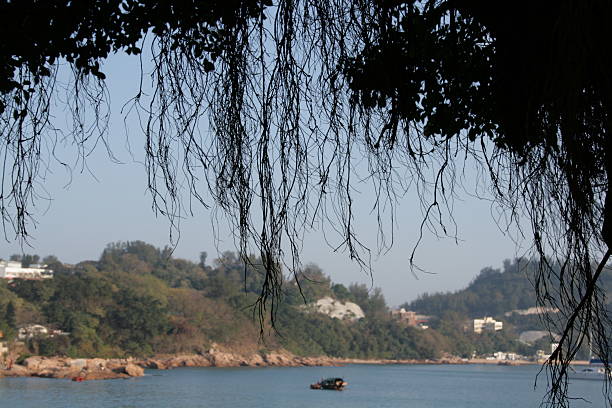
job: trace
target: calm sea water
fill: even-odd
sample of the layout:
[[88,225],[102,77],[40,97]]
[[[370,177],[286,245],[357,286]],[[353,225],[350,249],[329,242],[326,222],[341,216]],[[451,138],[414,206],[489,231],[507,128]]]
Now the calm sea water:
[[[141,408],[173,407],[190,408],[247,408],[317,408],[404,407],[417,408],[538,407],[545,390],[546,379],[542,376],[535,391],[533,386],[538,367],[532,366],[515,367],[474,365],[452,366],[349,365],[344,367],[258,368],[184,368],[167,371],[148,370],[146,377],[123,380],[94,381],[79,383],[63,380],[28,378],[0,378],[0,407],[21,408],[65,408]],[[572,396],[589,399],[591,403],[578,400],[571,403],[576,407],[605,407],[600,383],[596,381],[575,381],[571,386]],[[311,390],[307,387],[311,383],[328,376],[340,376],[350,383],[344,392]]]

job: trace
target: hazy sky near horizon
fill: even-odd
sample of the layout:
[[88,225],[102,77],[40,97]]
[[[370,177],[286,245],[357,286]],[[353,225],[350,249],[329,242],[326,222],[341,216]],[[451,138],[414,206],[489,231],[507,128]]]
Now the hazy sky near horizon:
[[[141,240],[159,247],[170,245],[170,224],[163,215],[155,216],[147,189],[147,176],[142,162],[144,139],[135,122],[126,122],[130,132],[127,140],[121,108],[137,92],[139,65],[136,57],[117,56],[110,59],[103,70],[107,75],[112,109],[108,137],[113,153],[120,163],[113,163],[102,144],[88,156],[86,169],[76,166],[71,173],[52,161],[43,186],[50,198],[39,200],[35,207],[36,228],[30,228],[29,247],[24,247],[23,252],[44,256],[52,254],[68,264],[98,258],[108,242]],[[417,250],[416,263],[426,272],[412,272],[409,263],[410,254],[418,238],[422,215],[415,196],[406,196],[396,210],[394,244],[388,252],[379,255],[372,253],[373,280],[342,252],[334,252],[338,239],[332,235],[315,232],[304,237],[302,261],[315,263],[336,282],[345,283],[360,282],[382,288],[388,303],[393,306],[412,300],[424,292],[449,291],[465,287],[485,266],[501,267],[503,260],[524,254],[524,250],[496,225],[490,203],[464,194],[453,203],[459,241],[450,238],[438,239],[427,231]],[[180,235],[174,256],[196,261],[202,251],[207,251],[211,260],[218,253],[235,248],[232,236],[219,220],[218,237],[213,237],[211,212],[196,204],[193,218],[186,215],[181,222]],[[374,199],[373,191],[363,188],[359,195],[357,213],[359,237],[372,248],[376,248],[377,219],[369,210]],[[0,245],[0,258],[23,251],[17,241],[3,241]],[[72,165],[69,146],[64,154],[58,149],[60,157]],[[465,172],[467,180],[473,175],[469,167]]]

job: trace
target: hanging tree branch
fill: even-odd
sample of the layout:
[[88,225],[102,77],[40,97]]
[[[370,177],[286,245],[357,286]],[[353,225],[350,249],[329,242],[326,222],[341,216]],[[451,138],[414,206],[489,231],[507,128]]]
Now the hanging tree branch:
[[[141,55],[143,45],[150,45],[152,62],[150,97],[140,88],[128,110],[138,116],[145,138],[145,162],[153,208],[169,218],[173,233],[179,232],[181,216],[192,211],[184,196],[224,213],[231,222],[244,263],[255,248],[265,265],[265,277],[256,311],[261,321],[275,314],[285,271],[299,277],[302,236],[322,224],[336,232],[337,241],[331,245],[368,269],[370,250],[359,238],[355,225],[355,192],[367,183],[376,193],[374,208],[380,223],[379,252],[391,244],[381,216],[388,207],[393,218],[398,200],[415,191],[424,213],[420,231],[453,236],[447,229],[460,179],[455,172],[462,160],[478,162],[490,177],[492,194],[514,222],[521,213],[531,221],[534,250],[542,262],[534,279],[540,304],[560,308],[563,321],[549,317],[549,327],[564,334],[548,365],[552,381],[548,400],[560,406],[567,405],[566,368],[589,330],[599,356],[608,364],[610,320],[597,280],[605,270],[612,243],[611,85],[609,76],[612,54],[608,50],[610,5],[604,2],[543,1],[528,7],[473,0],[403,1],[292,0],[280,1],[231,0],[226,2],[138,0],[80,2],[23,0],[0,2],[0,32],[11,40],[0,44],[0,152],[3,158],[0,208],[6,238],[26,239],[46,168],[54,163],[86,170],[85,158],[97,143],[108,145],[104,61],[113,51]],[[66,65],[73,74],[66,104],[72,116],[72,128],[63,134],[54,126],[54,103],[59,102],[57,75]],[[59,158],[58,148],[69,142],[79,154],[71,163]]]

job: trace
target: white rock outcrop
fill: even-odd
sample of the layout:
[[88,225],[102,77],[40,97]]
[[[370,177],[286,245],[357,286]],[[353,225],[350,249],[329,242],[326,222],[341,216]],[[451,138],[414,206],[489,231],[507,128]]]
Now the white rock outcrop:
[[307,306],[307,310],[325,314],[333,318],[354,321],[366,317],[363,311],[358,304],[350,302],[341,302],[330,297],[325,297],[318,300],[318,301]]

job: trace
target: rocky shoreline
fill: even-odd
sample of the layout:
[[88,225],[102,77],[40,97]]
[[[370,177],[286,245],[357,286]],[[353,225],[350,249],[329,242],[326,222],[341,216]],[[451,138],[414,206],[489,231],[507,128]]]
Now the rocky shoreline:
[[43,357],[37,356],[29,357],[20,364],[10,364],[6,369],[0,369],[0,377],[33,377],[71,379],[79,381],[139,377],[144,375],[144,369],[169,369],[181,367],[275,367],[322,366],[329,366],[340,365],[336,360],[328,357],[299,357],[285,351],[279,351],[267,353],[257,353],[246,355],[212,350],[202,354],[161,355],[150,358],[140,359],[133,358],[123,359],[104,359],[100,358],[86,359],[76,359],[61,357]]
[[136,363],[142,367],[153,369],[169,369],[181,367],[288,367],[311,366],[334,366],[339,365],[338,360],[328,357],[298,357],[284,350],[267,353],[255,353],[247,355],[214,350],[201,354],[162,355],[151,358],[142,359]]
[[[464,360],[456,358],[446,358],[434,360],[402,360],[380,359],[373,360],[357,359],[333,358],[325,356],[315,357],[300,357],[283,350],[266,353],[241,354],[216,350],[212,349],[205,353],[199,354],[189,354],[159,355],[154,357],[141,359],[130,358],[126,359],[74,359],[62,357],[42,357],[36,356],[25,359],[22,364],[13,364],[5,369],[0,369],[0,377],[35,377],[69,379],[80,381],[91,380],[139,377],[144,375],[144,369],[158,369],[162,370],[183,367],[289,367],[312,366],[338,366],[350,364],[500,364],[496,361],[474,360]],[[517,362],[510,365],[527,364],[531,362]]]
[[131,359],[103,359],[99,358],[87,359],[75,359],[60,357],[45,357],[33,356],[24,360],[22,364],[9,364],[9,367],[0,370],[0,377],[34,377],[49,378],[70,379],[78,381],[91,380],[139,377],[144,375],[144,369]]

